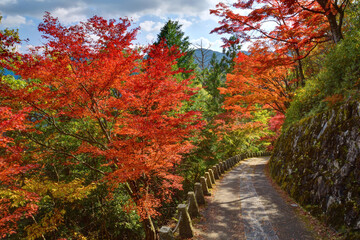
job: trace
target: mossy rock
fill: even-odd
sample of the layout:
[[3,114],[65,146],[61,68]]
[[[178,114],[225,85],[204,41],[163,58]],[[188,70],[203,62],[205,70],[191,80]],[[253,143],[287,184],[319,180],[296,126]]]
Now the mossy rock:
[[328,223],[332,226],[336,228],[338,228],[342,226],[344,222],[344,211],[345,213],[344,207],[342,204],[334,203],[330,206],[329,207],[326,215],[326,219]]
[[[360,202],[360,150],[357,144],[360,140],[360,105],[357,101],[341,106],[339,106],[327,112],[321,113],[314,116],[306,118],[291,126],[287,127],[277,141],[270,162],[270,171],[271,175],[279,185],[300,203],[300,204],[310,206],[311,212],[317,216],[321,216],[330,224],[338,229],[345,225],[345,232],[351,233],[357,231],[357,221],[353,215],[359,214],[357,209]],[[323,186],[318,199],[315,196],[318,190],[317,180],[319,176],[323,176]],[[338,199],[327,208],[329,194]],[[351,196],[352,201],[358,203],[353,205],[338,203],[348,203],[347,196]],[[348,219],[345,223],[344,219]]]

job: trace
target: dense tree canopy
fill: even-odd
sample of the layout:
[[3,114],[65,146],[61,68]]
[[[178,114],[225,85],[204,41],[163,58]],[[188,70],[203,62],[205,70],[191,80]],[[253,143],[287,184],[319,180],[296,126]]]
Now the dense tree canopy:
[[[195,91],[189,87],[189,79],[184,79],[180,82],[176,80],[175,75],[181,73],[182,69],[173,67],[182,55],[176,46],[169,48],[162,43],[143,49],[131,49],[131,43],[135,37],[137,30],[128,30],[130,23],[127,19],[113,20],[108,21],[96,16],[79,25],[64,27],[48,13],[39,27],[47,41],[45,45],[37,48],[30,54],[21,55],[21,61],[15,62],[12,69],[23,78],[25,86],[13,89],[7,82],[1,81],[2,105],[27,109],[28,118],[19,118],[24,121],[21,129],[16,128],[16,122],[2,130],[21,130],[22,141],[27,141],[25,155],[32,153],[29,157],[21,156],[17,171],[22,172],[28,162],[40,162],[45,165],[56,165],[56,176],[43,173],[43,181],[75,181],[77,177],[84,177],[74,172],[86,172],[97,175],[75,186],[89,190],[91,184],[105,183],[110,190],[124,184],[144,223],[149,225],[149,219],[157,214],[156,207],[160,206],[162,201],[169,201],[171,189],[181,188],[181,178],[173,174],[173,168],[181,161],[181,154],[188,153],[193,144],[186,140],[201,125],[197,119],[198,113],[179,111],[184,101],[188,101]],[[30,173],[20,188],[29,189],[27,182],[36,178]],[[58,171],[74,171],[70,176],[58,175]],[[58,214],[59,224],[65,213],[60,209]],[[15,220],[4,214],[3,222]],[[34,191],[38,201],[44,196]],[[45,234],[51,230],[44,230],[41,234]],[[1,196],[6,196],[6,189]],[[12,202],[12,197],[6,200]],[[13,179],[14,184],[19,180]]]
[[[240,0],[231,6],[221,2],[210,12],[221,18],[220,26],[212,31],[221,34],[232,34],[225,42],[223,59],[219,61],[214,53],[205,64],[205,50],[198,67],[194,62],[190,40],[182,30],[178,21],[169,20],[162,28],[155,43],[137,48],[133,43],[139,29],[133,28],[127,18],[109,20],[96,16],[73,26],[64,26],[48,12],[38,28],[43,34],[44,44],[26,53],[16,52],[16,46],[22,43],[16,30],[6,29],[0,31],[0,239],[156,239],[156,228],[174,215],[176,203],[183,203],[183,197],[193,186],[210,166],[236,154],[256,152],[270,148],[281,132],[284,120],[287,126],[303,118],[345,101],[359,101],[360,29],[359,18],[360,6],[357,1],[343,0],[339,1],[327,0]],[[13,71],[20,79],[4,74],[3,69]],[[246,52],[239,51],[242,43],[250,45]]]

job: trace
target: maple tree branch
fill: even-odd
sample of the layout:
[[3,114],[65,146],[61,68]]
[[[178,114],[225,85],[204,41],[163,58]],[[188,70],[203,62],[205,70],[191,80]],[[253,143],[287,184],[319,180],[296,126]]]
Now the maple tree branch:
[[[38,223],[33,214],[30,214],[31,217],[35,223],[35,224],[39,224]],[[46,240],[45,236],[42,234],[41,233],[42,239]]]
[[[96,144],[100,145],[103,149],[104,150],[108,149],[106,146],[99,142],[95,140],[95,141],[84,138],[81,136],[77,134],[70,133],[63,130],[56,124],[56,121],[54,117],[50,115],[46,112],[38,107],[34,104],[30,102],[28,102],[31,106],[39,111],[48,117],[44,120],[53,126],[54,126],[57,131],[64,135],[73,137],[79,140],[87,142],[91,144]],[[51,120],[51,121],[49,120],[50,118]]]
[[350,3],[350,1],[348,0],[344,0],[341,5],[340,7],[341,9],[345,9]]
[[86,166],[92,170],[93,170],[104,175],[105,175],[105,172],[101,171],[101,170],[96,168],[92,166],[88,163],[79,159],[78,157],[73,154],[68,152],[68,151],[57,149],[47,144],[41,142],[37,140],[31,136],[30,135],[26,135],[26,137],[33,141],[35,143],[39,145],[45,147],[43,148],[49,149],[54,152],[57,153],[59,153],[73,158],[79,162],[80,163]]
[[308,56],[309,56],[310,53],[317,47],[319,43],[324,43],[329,41],[331,39],[327,40],[325,42],[325,40],[321,42],[313,42],[315,43],[315,47],[314,45],[309,51],[308,50],[306,54],[302,56],[299,54],[299,57],[294,61],[299,60],[299,61],[303,59],[304,59]]
[[54,169],[57,179],[58,182],[60,182],[60,178],[56,167],[55,165],[52,165]]
[[[85,130],[88,135],[94,143],[98,143],[101,147],[103,147],[104,150],[108,150],[108,147],[97,141],[93,135],[92,135],[88,129],[89,128],[85,128]],[[82,117],[81,119],[82,122],[85,126],[85,123]]]
[[[53,122],[53,125],[60,133],[68,135],[76,138],[80,140],[95,144],[99,144],[103,149],[107,149],[107,147],[97,141],[91,136],[92,140],[89,141],[89,140],[82,137],[81,136],[68,133],[66,133],[63,131],[58,127],[53,119],[52,124]],[[80,83],[80,85],[89,96],[93,104],[94,104],[98,107],[97,103],[94,99],[92,95],[83,83]],[[101,122],[99,118],[100,117],[96,117],[100,125],[100,126],[108,141],[109,143],[111,140],[111,139],[108,133]],[[70,62],[69,64],[74,75],[77,76],[77,74],[72,64]],[[94,109],[93,108],[93,113],[96,114],[96,110]],[[68,57],[71,58],[71,57],[68,53]],[[45,114],[46,114],[49,116],[46,112]],[[51,116],[50,116],[51,118],[53,117]]]
[[[107,133],[106,126],[102,122],[100,117],[96,117],[97,120],[104,134],[108,141],[109,142],[111,142],[111,136],[110,138],[108,131]],[[106,121],[105,118],[104,121]]]
[[[91,94],[83,83],[80,83],[80,85],[85,91],[89,96],[93,105],[91,109],[90,110],[96,115],[97,115],[98,111],[96,110],[99,109],[99,107],[97,103]],[[100,127],[108,141],[109,142],[111,142],[111,138],[109,134],[106,129],[106,126],[102,123],[101,118],[97,116],[95,116],[100,126]],[[94,104],[96,107],[96,109],[95,110]]]
[[339,7],[338,2],[338,0],[335,0],[334,4],[333,2],[332,5],[338,12],[344,12],[344,10],[350,2],[351,1],[347,0],[342,1],[342,2]]
[[[275,37],[270,35],[264,31],[260,29],[258,29],[254,27],[253,26],[243,22],[243,24],[249,27],[253,30],[260,33],[261,34],[267,38],[277,41],[278,41],[290,44],[294,44],[295,42],[279,38]],[[319,43],[317,42],[321,43],[325,41],[317,41],[313,43]],[[306,56],[311,52],[314,48],[309,51],[308,52]],[[313,37],[313,39],[316,39],[316,37]],[[294,48],[296,49],[295,45]]]
[[339,19],[339,23],[340,29],[343,24],[343,21],[345,13],[345,10],[350,2],[349,0],[344,0],[339,8],[339,11],[337,8],[337,10],[340,14]]
[[291,42],[286,40],[274,37],[270,35],[264,31],[253,26],[245,22],[239,22],[241,23],[250,28],[251,28],[251,30],[258,32],[264,36],[273,40],[274,40],[287,43],[291,43]]
[[133,192],[128,182],[125,183],[125,188],[130,196],[134,195],[133,194]]
[[286,112],[286,110],[283,110],[283,108],[279,106],[279,104],[278,103],[274,101],[273,104],[269,103],[267,104],[269,105],[275,110],[283,114],[287,113]]
[[297,0],[296,1],[296,2],[300,8],[304,9],[303,10],[318,14],[322,14],[324,15],[327,13],[324,11],[319,11],[311,9],[307,7],[308,6],[312,5],[316,0],[314,0],[305,7],[306,6],[304,6]]
[[73,137],[79,140],[87,142],[91,144],[95,144],[100,145],[103,149],[104,150],[109,149],[106,146],[99,142],[94,139],[95,140],[90,140],[81,136],[80,135],[67,132],[66,132],[59,127],[56,123],[56,121],[54,117],[49,115],[47,116],[51,119],[51,123],[50,121],[46,121],[52,124],[56,129],[56,130],[62,134]]
[[[283,97],[287,97],[285,93],[286,92],[286,88],[279,82],[281,81],[279,81],[274,78],[275,79],[269,78],[268,80],[275,88],[279,90],[280,95],[285,96]],[[284,81],[285,83],[286,86],[286,81]]]

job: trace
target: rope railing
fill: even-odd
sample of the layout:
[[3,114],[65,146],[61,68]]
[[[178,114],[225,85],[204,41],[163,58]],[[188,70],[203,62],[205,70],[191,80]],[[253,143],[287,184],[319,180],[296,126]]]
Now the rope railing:
[[167,226],[163,226],[159,229],[158,234],[160,240],[175,240],[175,234],[178,230],[180,238],[191,238],[194,236],[193,231],[192,220],[200,216],[199,209],[199,205],[205,205],[205,196],[209,196],[212,194],[209,190],[212,186],[225,172],[229,170],[236,165],[239,161],[249,157],[253,157],[264,156],[270,154],[267,152],[262,152],[260,153],[242,154],[232,157],[213,166],[206,172],[204,176],[200,177],[200,182],[195,183],[194,187],[194,191],[188,192],[188,196],[185,204],[179,204],[177,208],[178,208],[178,213],[179,215],[177,223],[174,229]]
[[178,229],[181,221],[182,214],[180,211],[179,216],[179,218],[177,223],[174,229],[172,230],[171,230],[174,235],[175,233]]

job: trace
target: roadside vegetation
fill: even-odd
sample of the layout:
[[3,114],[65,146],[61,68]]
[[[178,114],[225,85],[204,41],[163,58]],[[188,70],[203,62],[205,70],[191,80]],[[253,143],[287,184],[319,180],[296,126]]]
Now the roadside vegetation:
[[[223,19],[213,33],[231,35],[224,43],[223,59],[219,60],[216,55],[208,56],[207,49],[211,46],[193,46],[177,21],[168,20],[159,33],[157,40],[148,46],[135,48],[132,44],[139,29],[132,29],[129,19],[109,20],[96,16],[78,25],[64,26],[48,12],[38,29],[44,34],[44,44],[27,53],[17,53],[15,46],[21,43],[17,30],[9,29],[0,30],[0,211],[0,239],[152,239],[151,230],[165,224],[175,213],[175,206],[184,199],[184,195],[212,164],[241,153],[255,153],[272,149],[277,137],[290,125],[334,106],[350,101],[359,101],[360,73],[360,4],[356,1],[345,0],[341,1],[319,0],[310,2],[301,0],[281,1],[268,0],[264,1],[239,1],[233,5],[220,4],[209,12]],[[240,50],[244,42],[251,42],[247,53]],[[275,22],[272,29],[263,27],[269,21]],[[240,15],[238,10],[247,10],[248,15]],[[195,57],[195,49],[201,54]],[[9,71],[20,77],[15,78]]]

